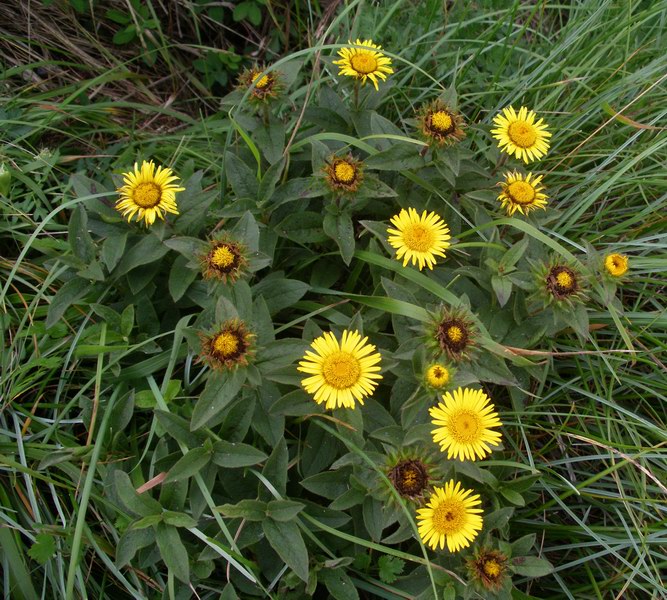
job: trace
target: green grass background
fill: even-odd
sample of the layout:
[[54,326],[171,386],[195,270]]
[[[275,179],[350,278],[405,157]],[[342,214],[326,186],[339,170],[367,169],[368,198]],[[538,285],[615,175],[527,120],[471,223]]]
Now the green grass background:
[[[409,136],[414,108],[437,93],[437,82],[456,84],[462,111],[470,121],[489,124],[492,115],[508,103],[524,104],[543,113],[554,133],[552,148],[540,168],[546,170],[555,217],[544,231],[574,253],[590,242],[601,251],[620,251],[631,256],[631,275],[619,292],[625,312],[622,318],[632,353],[605,309],[590,317],[603,326],[584,351],[567,336],[553,340],[525,407],[503,415],[517,434],[510,442],[519,462],[539,468],[544,475],[534,489],[539,498],[518,512],[513,525],[538,536],[541,552],[556,567],[553,574],[520,587],[542,599],[663,598],[667,596],[666,453],[667,390],[665,289],[667,268],[667,2],[593,0],[568,3],[479,1],[473,2],[401,1],[321,4],[301,1],[264,10],[265,23],[281,25],[268,48],[250,34],[240,45],[239,54],[260,50],[267,62],[322,41],[319,37],[343,9],[348,12],[332,26],[326,44],[370,36],[394,56],[398,67],[384,111]],[[190,160],[205,173],[205,186],[220,186],[220,159],[232,125],[200,73],[188,68],[189,51],[202,53],[222,42],[212,37],[210,24],[179,1],[173,3],[173,16],[190,35],[185,48],[171,20],[152,31],[156,62],[148,64],[140,44],[115,49],[104,26],[92,31],[71,8],[60,8],[51,24],[52,7],[32,2],[31,33],[15,24],[26,8],[1,7],[7,26],[1,40],[1,160],[12,169],[12,192],[0,198],[0,317],[2,335],[0,401],[0,566],[5,597],[133,597],[156,592],[136,572],[114,567],[117,524],[104,518],[101,474],[92,467],[125,458],[118,452],[106,455],[103,440],[110,410],[91,442],[78,414],[91,398],[110,397],[114,386],[113,371],[102,358],[89,358],[80,345],[100,340],[99,319],[85,305],[48,335],[43,320],[64,264],[43,268],[39,250],[66,237],[68,216],[62,205],[73,197],[69,176],[77,170],[101,179],[130,165],[139,154],[175,164]],[[22,436],[25,422],[37,408],[45,416],[39,435]],[[33,548],[39,532],[49,533],[45,561]],[[150,417],[130,425],[139,437],[152,428]],[[226,578],[219,572],[219,589],[198,590],[202,598],[217,598]],[[307,82],[289,93],[297,105],[305,98]],[[168,588],[158,565],[147,577]],[[70,575],[72,554],[80,560]],[[330,79],[333,72],[325,68],[319,76]],[[161,7],[145,2],[159,16]]]

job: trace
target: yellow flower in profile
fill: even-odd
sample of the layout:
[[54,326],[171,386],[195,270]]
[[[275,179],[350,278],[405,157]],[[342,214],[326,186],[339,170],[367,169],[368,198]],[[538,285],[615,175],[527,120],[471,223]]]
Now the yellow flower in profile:
[[542,176],[533,176],[532,172],[524,176],[516,171],[505,173],[505,181],[498,184],[503,189],[498,198],[501,202],[501,206],[506,209],[509,216],[511,216],[517,211],[522,214],[527,215],[532,210],[540,208],[544,209],[547,203],[546,200],[548,196],[542,192],[545,188],[541,184]]
[[418,263],[420,272],[426,265],[431,271],[436,263],[435,256],[445,257],[444,250],[450,246],[450,241],[449,229],[440,216],[433,212],[427,214],[425,209],[420,217],[415,208],[402,209],[399,214],[389,219],[396,229],[388,228],[387,231],[390,235],[387,242],[397,250],[396,257],[399,261],[403,257],[403,267],[411,261],[413,265]]
[[604,266],[608,273],[613,277],[622,277],[628,270],[629,261],[627,256],[616,253],[605,256]]
[[382,377],[379,373],[381,357],[374,345],[367,343],[368,337],[362,338],[358,331],[344,330],[340,344],[333,332],[327,332],[313,341],[311,346],[315,352],[307,351],[297,369],[310,375],[301,382],[305,390],[312,395],[318,404],[325,402],[326,409],[333,409],[337,407],[356,408],[355,400],[363,405],[364,398],[371,395]]
[[136,213],[138,222],[143,219],[147,226],[153,225],[157,216],[163,220],[166,213],[179,214],[175,198],[176,193],[185,190],[173,183],[177,178],[169,167],[156,167],[153,161],[143,161],[140,169],[135,162],[134,171],[123,173],[124,185],[116,190],[121,196],[116,204],[116,208],[129,222]]
[[489,445],[495,446],[499,444],[502,434],[492,429],[502,425],[488,397],[482,390],[466,389],[460,387],[452,393],[448,392],[442,397],[445,402],[429,409],[433,424],[438,427],[432,431],[433,441],[439,444],[443,452],[447,452],[447,459],[456,458],[462,461],[468,459],[473,461],[477,458],[481,459],[491,452]]
[[521,107],[518,113],[511,106],[503,109],[504,116],[500,114],[494,117],[493,121],[497,128],[492,130],[493,137],[498,140],[498,147],[510,155],[515,155],[517,159],[521,159],[526,163],[539,159],[546,154],[549,148],[548,138],[553,134],[547,131],[547,126],[542,118],[535,122],[537,114],[533,111],[528,111],[527,107]]
[[434,487],[433,492],[426,507],[421,509],[417,510],[418,531],[422,541],[433,549],[444,549],[445,543],[450,552],[456,552],[461,549],[468,547],[482,528],[482,509],[477,507],[482,504],[479,494],[472,495],[473,490],[462,489],[460,482],[451,480],[446,483],[444,488]]
[[451,377],[449,370],[441,364],[433,364],[426,370],[426,381],[428,385],[435,389],[439,389],[448,384]]
[[365,84],[367,79],[371,81],[377,92],[378,88],[377,79],[386,80],[386,75],[394,72],[391,66],[391,59],[387,57],[381,52],[381,46],[374,44],[371,39],[362,41],[357,38],[356,42],[348,41],[350,45],[362,46],[360,47],[346,47],[338,50],[338,54],[342,59],[332,62],[340,68],[338,74],[352,77],[361,80],[362,85]]

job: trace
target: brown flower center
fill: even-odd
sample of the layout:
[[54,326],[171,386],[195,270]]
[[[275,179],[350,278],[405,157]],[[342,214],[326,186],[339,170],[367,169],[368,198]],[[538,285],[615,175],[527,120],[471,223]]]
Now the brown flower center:
[[404,460],[396,464],[389,472],[389,478],[400,495],[410,498],[418,496],[427,488],[429,479],[427,467],[419,460],[412,459],[410,460]]

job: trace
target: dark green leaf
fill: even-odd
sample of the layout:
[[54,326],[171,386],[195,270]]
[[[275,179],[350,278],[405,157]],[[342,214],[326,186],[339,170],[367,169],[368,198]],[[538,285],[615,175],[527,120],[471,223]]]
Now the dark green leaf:
[[162,511],[162,507],[159,502],[150,497],[149,493],[138,494],[131,482],[128,475],[124,471],[116,470],[113,474],[113,482],[114,492],[118,497],[122,504],[131,512],[143,517],[160,514]]
[[156,528],[156,539],[159,550],[163,560],[167,566],[179,580],[185,583],[189,583],[189,567],[188,554],[181,540],[176,528],[160,523]]
[[119,569],[129,564],[139,549],[155,544],[155,534],[153,529],[127,529],[121,536],[116,547],[115,563]]
[[[262,151],[269,164],[274,165],[282,163],[280,171],[284,168],[284,160],[282,160],[285,144],[285,127],[283,123],[273,119],[268,126],[264,125],[255,130],[253,137],[258,146]],[[272,193],[278,178],[277,176],[269,194],[263,193],[262,188],[269,172],[262,180],[260,187],[259,201],[264,201],[268,199]]]
[[503,307],[510,298],[512,290],[512,281],[507,277],[503,276],[493,275],[491,279],[492,286],[498,300],[500,306]]
[[108,271],[112,271],[116,266],[122,257],[125,249],[128,233],[125,231],[110,235],[105,239],[102,245],[102,259],[107,268]]
[[346,213],[335,215],[326,213],[324,217],[323,224],[323,229],[326,234],[337,243],[340,250],[341,256],[345,264],[349,265],[354,254],[355,248],[354,229],[350,215]]
[[421,146],[410,143],[399,143],[386,150],[371,156],[365,161],[365,166],[370,169],[398,171],[410,169],[417,169],[424,166],[424,160],[420,153]]
[[159,410],[155,410],[154,413],[160,426],[172,437],[176,440],[184,444],[188,447],[195,447],[201,445],[203,439],[197,434],[190,431],[188,421],[182,417],[172,413]]
[[77,205],[71,214],[68,226],[68,240],[75,256],[88,265],[94,259],[96,252],[96,247],[88,231],[88,217],[86,212],[82,205]]
[[186,292],[192,283],[197,277],[199,273],[195,270],[188,267],[188,259],[183,256],[178,256],[174,262],[170,272],[168,284],[170,294],[175,302],[178,302]]
[[115,274],[122,275],[127,273],[136,267],[157,261],[167,253],[168,249],[156,235],[148,234],[137,243],[133,245],[125,252],[116,269]]
[[247,444],[223,441],[219,441],[214,444],[212,460],[217,465],[227,468],[235,468],[248,466],[257,464],[267,459],[267,455],[263,452]]
[[320,243],[326,240],[327,238],[322,229],[322,216],[319,212],[306,211],[301,212],[296,212],[287,216],[281,223],[276,226],[276,232],[281,236],[301,244],[316,243]]
[[266,511],[267,516],[277,521],[284,522],[292,520],[305,508],[304,504],[297,502],[285,500],[275,500],[269,502]]
[[232,372],[225,372],[221,374],[216,373],[212,373],[207,382],[206,386],[194,408],[190,428],[194,431],[204,426],[208,426],[215,421],[221,413],[237,395],[241,388],[245,380],[245,371],[242,369],[237,369]]
[[237,198],[250,198],[257,199],[259,185],[255,173],[236,155],[228,151],[225,155],[225,171],[228,179]]
[[285,522],[277,522],[270,519],[266,519],[261,523],[268,542],[284,562],[294,571],[297,576],[305,582],[308,582],[308,553],[298,526],[293,521]]
[[529,577],[541,577],[549,574],[553,572],[553,567],[549,561],[541,558],[530,556],[525,556],[523,557],[516,557],[511,559],[511,569],[518,575]]
[[324,583],[331,596],[336,600],[358,600],[359,596],[358,592],[354,584],[343,568],[335,569],[323,569],[318,574],[318,579]]
[[62,318],[69,307],[85,297],[88,292],[92,289],[92,285],[86,280],[75,277],[64,284],[56,293],[52,299],[47,312],[46,326],[47,330],[57,323]]
[[190,449],[169,471],[163,483],[169,483],[179,481],[191,477],[200,471],[211,459],[211,453],[202,447]]
[[276,276],[271,278],[265,278],[259,283],[252,288],[254,295],[263,295],[270,313],[273,315],[283,308],[290,307],[303,297],[309,289],[309,285],[297,279],[281,279]]

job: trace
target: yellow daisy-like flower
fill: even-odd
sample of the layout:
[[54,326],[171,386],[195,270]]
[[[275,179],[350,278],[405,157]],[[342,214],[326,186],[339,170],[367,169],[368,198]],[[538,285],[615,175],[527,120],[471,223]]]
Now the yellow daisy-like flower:
[[434,442],[440,444],[441,450],[447,453],[447,459],[456,458],[461,461],[468,459],[473,461],[477,458],[481,459],[491,452],[489,445],[495,446],[499,444],[502,434],[492,429],[502,425],[488,397],[482,390],[466,389],[460,387],[452,393],[448,391],[443,397],[444,403],[439,403],[437,407],[433,407],[429,409],[433,424],[437,426],[432,432]]
[[449,370],[441,364],[432,364],[426,371],[425,379],[428,385],[435,389],[439,389],[448,384],[451,378]]
[[435,256],[445,257],[444,250],[450,246],[450,241],[449,229],[440,216],[433,212],[427,214],[425,209],[420,217],[415,208],[402,209],[399,214],[389,219],[396,229],[388,228],[387,231],[390,235],[387,242],[397,250],[396,257],[399,261],[403,257],[403,267],[411,261],[413,265],[418,263],[420,272],[426,265],[431,271],[436,263]]
[[544,209],[547,203],[546,200],[548,196],[542,192],[545,188],[541,184],[542,176],[533,176],[532,172],[524,176],[516,171],[505,173],[505,182],[499,182],[502,191],[498,197],[501,202],[501,206],[506,209],[509,216],[511,216],[517,211],[522,214],[527,215],[532,210],[540,208]]
[[548,273],[546,279],[546,287],[553,297],[559,300],[564,299],[570,296],[576,295],[580,288],[579,279],[577,273],[572,269],[564,265],[558,265],[551,268]]
[[445,146],[454,144],[464,139],[466,135],[462,128],[463,124],[463,117],[457,112],[449,108],[445,103],[440,100],[436,100],[421,109],[419,115],[421,126],[421,131],[425,139],[430,143],[434,143],[440,146]]
[[344,330],[340,343],[333,333],[327,332],[313,341],[311,346],[315,352],[307,351],[297,370],[311,375],[300,382],[305,389],[319,405],[323,402],[328,410],[338,407],[355,408],[355,400],[363,405],[364,398],[371,395],[382,377],[379,373],[381,357],[374,345],[367,343],[368,337],[362,338],[358,331]]
[[394,72],[391,66],[391,59],[387,57],[381,52],[381,46],[374,44],[371,39],[362,41],[358,39],[354,42],[350,41],[347,43],[362,47],[346,47],[339,50],[338,54],[342,59],[332,62],[340,68],[338,74],[353,77],[360,80],[363,86],[368,78],[378,91],[378,77],[382,80],[386,80],[386,75]]
[[174,175],[170,168],[159,166],[156,172],[156,165],[152,162],[143,161],[140,169],[137,163],[135,163],[133,172],[122,173],[125,185],[116,190],[122,197],[116,202],[116,208],[129,222],[136,213],[138,222],[143,219],[147,226],[153,225],[157,216],[163,220],[166,213],[179,214],[175,198],[176,193],[185,190],[173,183],[178,177]]
[[622,277],[628,270],[628,257],[624,255],[616,253],[605,256],[604,264],[606,271],[613,277]]
[[521,107],[518,113],[511,106],[503,109],[504,116],[500,114],[494,117],[493,121],[497,128],[492,130],[493,137],[497,139],[499,148],[510,155],[515,155],[517,159],[521,159],[526,163],[539,159],[546,154],[549,148],[548,138],[553,134],[547,131],[547,126],[542,118],[535,122],[537,114],[533,111],[528,111],[527,107]]
[[446,483],[444,488],[435,487],[426,507],[417,511],[418,529],[421,539],[434,550],[439,547],[443,550],[446,542],[449,552],[455,552],[469,546],[482,528],[482,509],[477,507],[482,504],[479,494],[472,495],[473,490],[462,489],[460,482],[451,480]]

